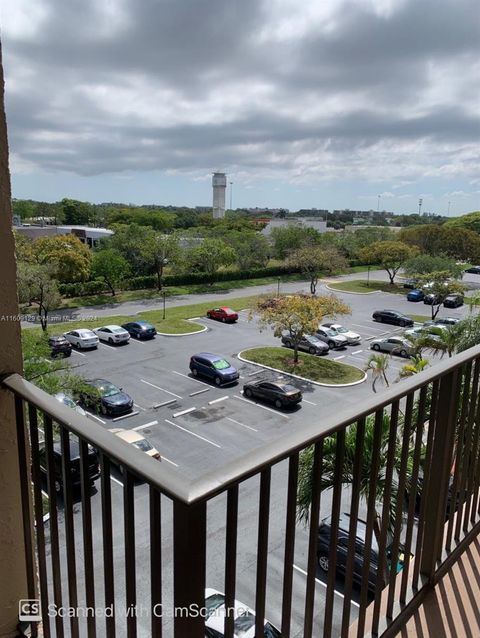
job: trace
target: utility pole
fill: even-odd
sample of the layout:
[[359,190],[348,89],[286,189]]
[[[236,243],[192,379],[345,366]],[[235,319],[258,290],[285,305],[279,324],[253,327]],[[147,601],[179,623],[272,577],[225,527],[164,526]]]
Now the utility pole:
[[423,198],[419,198],[419,208],[418,212],[419,216],[421,214],[421,210],[423,202]]
[[377,197],[377,213],[379,212],[380,204],[381,195],[379,194]]

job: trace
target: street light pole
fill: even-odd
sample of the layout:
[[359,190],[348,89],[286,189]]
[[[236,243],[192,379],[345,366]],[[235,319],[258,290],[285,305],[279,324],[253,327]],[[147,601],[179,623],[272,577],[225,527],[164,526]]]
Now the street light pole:
[[381,197],[380,193],[377,197],[377,213],[379,212],[380,202]]
[[166,316],[166,292],[164,291],[162,292],[163,302],[163,320],[165,320]]
[[280,281],[281,281],[280,277],[278,277],[277,284],[277,299],[280,295]]
[[419,215],[421,214],[421,210],[423,202],[423,198],[419,198]]

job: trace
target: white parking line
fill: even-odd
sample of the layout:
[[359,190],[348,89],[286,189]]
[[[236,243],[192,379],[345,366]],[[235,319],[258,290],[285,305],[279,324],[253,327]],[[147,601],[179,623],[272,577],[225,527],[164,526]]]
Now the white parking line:
[[266,371],[263,368],[262,369],[252,372],[248,373],[249,378],[251,376],[253,376],[259,374]]
[[150,422],[133,428],[134,431],[138,431],[149,427],[158,424],[158,421],[156,420]]
[[[129,341],[129,343],[134,343],[142,345],[146,345],[146,342],[143,340],[135,338],[132,337]],[[149,342],[151,340],[150,338]]]
[[206,386],[211,387],[209,384],[192,377],[192,376],[187,375],[176,371],[172,371],[173,374],[176,374],[183,377],[195,382],[199,383]]
[[208,402],[208,405],[211,405],[229,399],[229,395],[225,395],[225,396],[218,398],[214,400]]
[[226,419],[236,424],[253,431],[256,432],[258,432],[258,430],[252,427],[242,423],[230,417],[226,417]]
[[102,346],[107,347],[112,349],[117,350],[117,347],[113,345],[105,343],[101,342],[103,343],[99,343],[99,346]]
[[179,399],[182,399],[182,397],[172,392],[158,386],[154,384],[143,379],[140,379],[140,381],[148,385],[166,393]]
[[173,418],[174,418],[187,414],[196,410],[196,407],[192,407],[176,413],[172,414]]
[[177,424],[172,422],[167,419],[165,419],[166,422],[175,427],[182,430],[187,433],[208,443],[215,447],[221,449],[221,446],[191,431]]
[[203,393],[210,391],[210,389],[212,388],[208,387],[200,390],[198,390],[189,394],[190,397],[196,396]]
[[141,406],[136,403],[134,403],[134,406],[139,409],[143,411],[147,411],[145,410],[147,409]]
[[[308,575],[306,571],[294,564],[293,563],[293,568],[299,572],[306,576]],[[316,583],[317,583],[326,588],[327,588],[327,584],[317,578],[315,578]],[[358,608],[361,606],[355,601],[351,599],[350,598],[350,603]],[[338,595],[339,597],[344,598],[344,594],[334,589],[334,593]]]
[[364,351],[362,350],[358,350],[354,352],[352,352],[352,355],[356,355]]
[[85,354],[72,349],[72,354],[78,355],[79,356],[86,357],[86,355]]
[[244,398],[237,395],[234,395],[234,397],[247,403],[251,405],[255,405],[258,407],[273,413],[284,418],[289,419],[290,417],[278,411],[262,405],[253,400]]
[[106,424],[106,421],[103,420],[97,416],[87,411],[86,410],[86,414],[92,418],[98,421],[103,424]]
[[334,360],[335,361],[345,358],[346,355],[341,355],[333,358]]
[[133,411],[129,413],[124,415],[113,418],[112,421],[115,422],[126,419],[139,414],[139,411]]
[[314,406],[318,405],[316,403],[309,401],[303,398],[302,401],[303,402]]
[[161,456],[161,460],[164,461],[165,461],[178,468],[179,466],[179,465],[175,463],[166,457],[162,455]]

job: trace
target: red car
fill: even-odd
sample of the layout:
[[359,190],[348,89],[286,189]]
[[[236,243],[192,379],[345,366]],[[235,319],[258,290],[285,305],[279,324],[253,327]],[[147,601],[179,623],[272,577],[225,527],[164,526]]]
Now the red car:
[[232,309],[228,307],[220,307],[218,308],[211,309],[206,312],[208,318],[220,320],[223,322],[236,322],[238,319],[238,313]]

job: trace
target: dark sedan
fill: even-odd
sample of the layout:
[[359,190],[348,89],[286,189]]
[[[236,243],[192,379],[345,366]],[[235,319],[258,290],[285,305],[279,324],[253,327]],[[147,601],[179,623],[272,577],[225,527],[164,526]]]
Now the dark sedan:
[[87,382],[88,387],[81,391],[79,398],[81,403],[87,408],[91,408],[105,415],[115,416],[127,413],[131,411],[133,406],[133,399],[126,393],[112,383],[104,379],[95,379]]
[[48,338],[48,343],[51,349],[51,356],[54,357],[60,355],[67,357],[71,355],[72,350],[72,346],[70,342],[63,336],[52,336]]
[[121,327],[128,331],[131,337],[138,339],[149,339],[154,338],[157,333],[155,327],[151,324],[143,320],[139,320],[134,322],[130,322],[122,325]]
[[302,401],[302,393],[298,388],[290,384],[279,381],[260,381],[245,383],[243,390],[244,395],[248,398],[256,398],[273,403],[278,408],[292,407]]
[[477,274],[477,275],[480,274],[480,266],[474,266],[465,270],[466,273]]
[[[311,354],[316,354],[320,355],[329,353],[329,348],[328,344],[321,340],[317,337],[313,335],[304,335],[300,341],[298,345],[298,349],[305,351]],[[289,348],[293,348],[294,344],[289,334],[283,334],[281,340],[284,345]]]
[[373,320],[379,322],[395,325],[402,327],[412,327],[414,324],[413,320],[409,317],[400,312],[393,310],[381,310],[379,311],[375,311],[372,316]]

